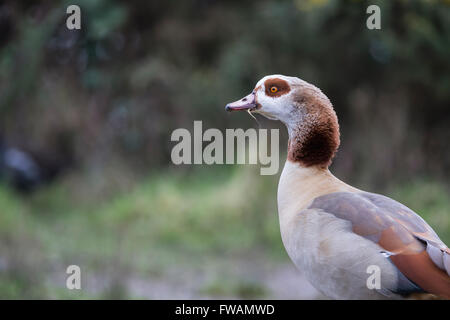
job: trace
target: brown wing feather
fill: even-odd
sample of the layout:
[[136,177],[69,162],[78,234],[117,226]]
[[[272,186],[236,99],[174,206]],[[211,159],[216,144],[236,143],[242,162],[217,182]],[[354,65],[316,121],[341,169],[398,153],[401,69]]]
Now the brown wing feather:
[[391,256],[391,260],[396,266],[405,276],[413,281],[425,291],[450,299],[450,278],[445,272],[437,267],[430,258],[426,251],[422,251],[421,253],[409,255],[407,254],[403,254]]
[[[450,260],[446,255],[450,254],[448,247],[442,242],[430,226],[419,216],[405,206],[387,197],[370,193],[364,193],[336,192],[319,197],[314,200],[310,207],[320,209],[332,214],[341,219],[350,221],[354,232],[379,244],[383,249],[392,253],[391,260],[399,270],[404,275],[424,290],[450,299],[450,276],[445,270],[445,262]],[[431,258],[427,251],[427,246],[440,254]]]

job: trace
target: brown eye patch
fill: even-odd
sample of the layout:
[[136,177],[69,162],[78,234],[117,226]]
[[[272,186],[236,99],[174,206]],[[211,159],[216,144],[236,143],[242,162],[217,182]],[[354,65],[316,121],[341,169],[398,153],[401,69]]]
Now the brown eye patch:
[[279,78],[272,78],[270,79],[269,79],[264,82],[265,90],[266,95],[273,97],[278,97],[287,93],[290,92],[290,87],[288,83],[284,80]]

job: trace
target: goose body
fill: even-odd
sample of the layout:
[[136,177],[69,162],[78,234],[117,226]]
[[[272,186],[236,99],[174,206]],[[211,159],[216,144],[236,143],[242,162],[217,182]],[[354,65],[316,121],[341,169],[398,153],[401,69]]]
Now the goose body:
[[[277,197],[280,226],[283,243],[290,258],[320,292],[333,299],[403,299],[415,294],[429,293],[450,300],[450,250],[424,220],[410,209],[394,200],[384,196],[362,191],[343,182],[334,176],[328,168],[339,145],[339,128],[336,115],[328,98],[316,87],[298,78],[272,74],[260,80],[251,94],[242,99],[227,105],[226,110],[249,110],[283,122],[289,132],[288,156],[280,178]],[[378,272],[380,282],[374,286],[369,284],[372,269]]]

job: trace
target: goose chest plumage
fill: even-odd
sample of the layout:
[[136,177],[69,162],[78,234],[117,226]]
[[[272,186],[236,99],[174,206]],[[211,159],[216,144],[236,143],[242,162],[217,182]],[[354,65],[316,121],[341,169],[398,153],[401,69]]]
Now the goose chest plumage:
[[[320,292],[333,299],[401,299],[424,294],[432,294],[438,297],[450,299],[450,250],[427,223],[411,209],[392,199],[381,195],[362,191],[339,180],[328,169],[340,143],[337,117],[330,101],[317,87],[298,78],[279,75],[270,75],[261,79],[249,95],[226,106],[226,111],[249,110],[274,120],[280,120],[286,125],[289,135],[287,159],[279,181],[277,200],[281,234],[285,248],[294,263]],[[379,282],[369,286],[370,270],[378,270]]]

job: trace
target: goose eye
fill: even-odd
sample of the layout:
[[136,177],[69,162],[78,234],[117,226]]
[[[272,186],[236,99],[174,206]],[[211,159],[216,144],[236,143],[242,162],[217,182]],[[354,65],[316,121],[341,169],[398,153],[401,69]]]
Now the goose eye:
[[278,90],[279,89],[275,86],[271,86],[273,87],[270,87],[270,92],[272,93],[276,93]]

